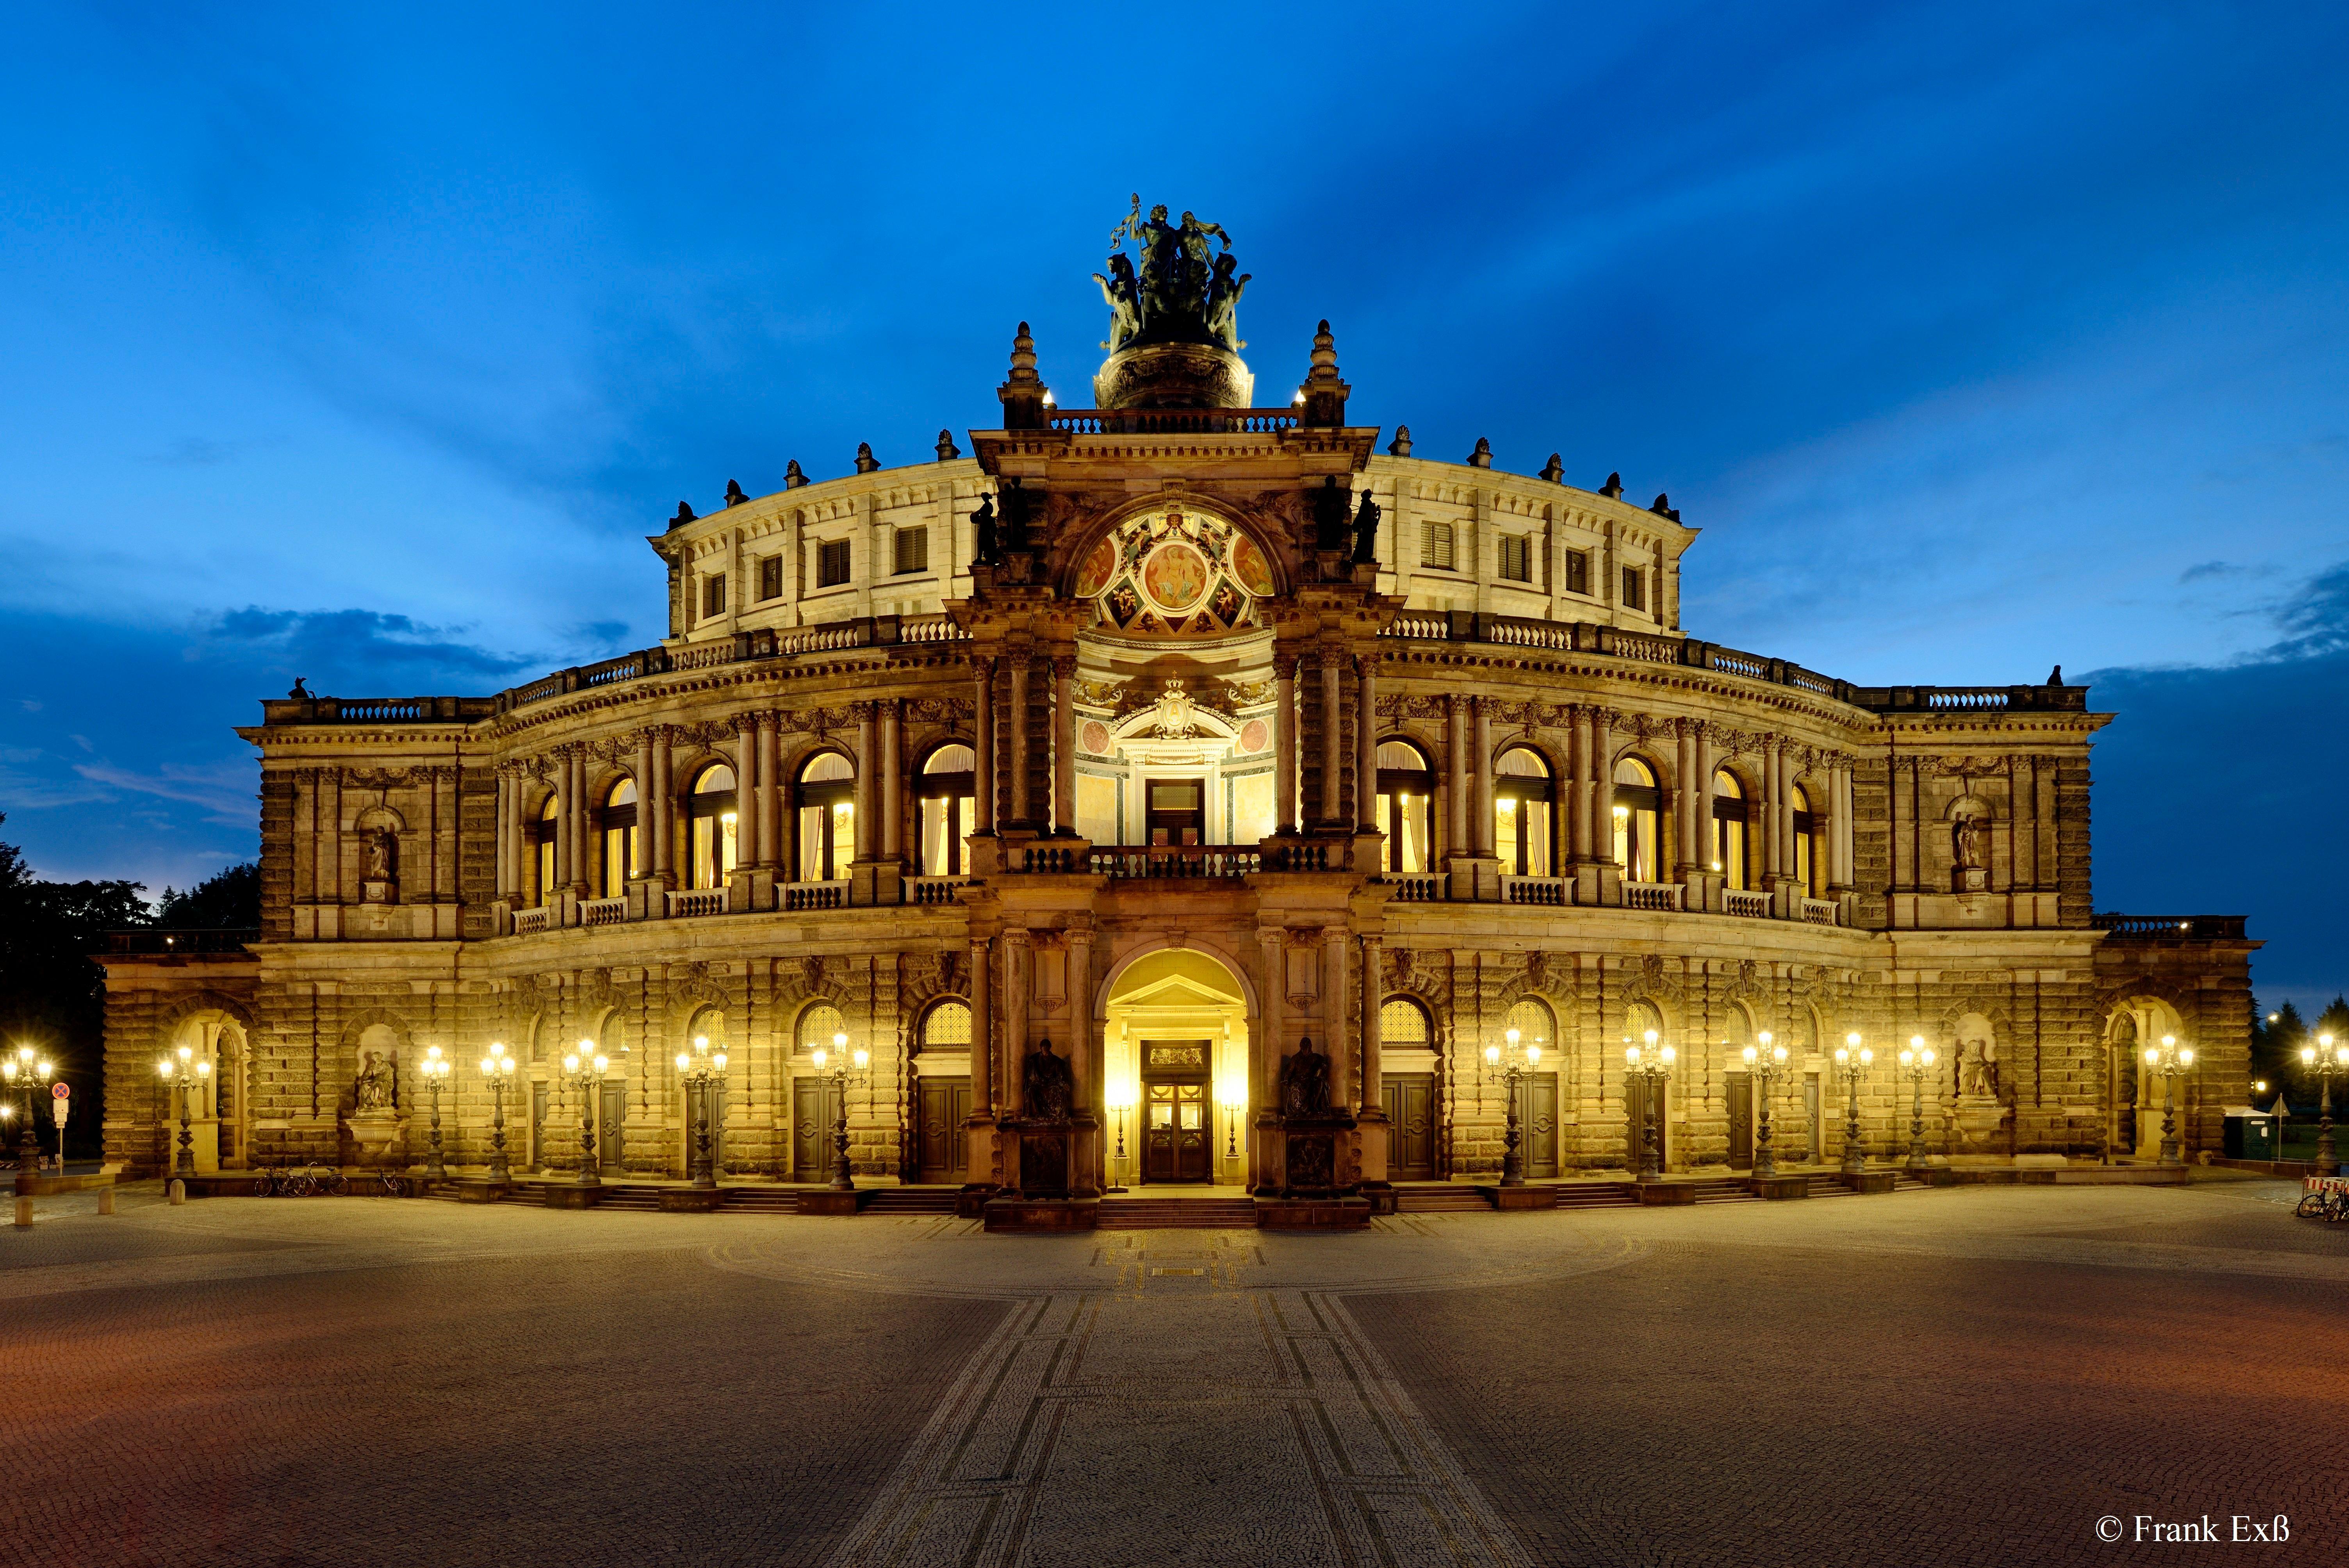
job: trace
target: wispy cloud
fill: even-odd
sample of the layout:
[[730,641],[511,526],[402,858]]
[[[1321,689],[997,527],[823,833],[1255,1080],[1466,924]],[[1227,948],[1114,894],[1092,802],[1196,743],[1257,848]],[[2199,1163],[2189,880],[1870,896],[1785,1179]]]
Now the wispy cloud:
[[218,615],[203,629],[210,637],[270,650],[278,664],[337,680],[362,674],[413,674],[426,669],[449,676],[489,680],[508,676],[532,663],[530,655],[499,653],[460,639],[465,628],[444,628],[418,623],[406,615],[358,609],[301,612],[250,606]]
[[142,774],[105,762],[76,764],[73,772],[91,782],[130,792],[197,806],[205,811],[208,820],[222,826],[249,828],[255,812],[255,767],[251,763],[191,767],[165,763],[153,774]]

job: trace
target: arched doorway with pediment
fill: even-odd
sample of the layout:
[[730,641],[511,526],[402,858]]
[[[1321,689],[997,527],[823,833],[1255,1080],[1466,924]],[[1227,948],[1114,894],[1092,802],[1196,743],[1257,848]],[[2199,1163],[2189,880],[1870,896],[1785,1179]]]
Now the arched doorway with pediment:
[[1147,953],[1115,975],[1105,1003],[1103,1038],[1107,1099],[1112,1120],[1109,1163],[1112,1186],[1237,1185],[1246,1182],[1250,1038],[1247,992],[1239,978],[1218,958],[1195,947]]

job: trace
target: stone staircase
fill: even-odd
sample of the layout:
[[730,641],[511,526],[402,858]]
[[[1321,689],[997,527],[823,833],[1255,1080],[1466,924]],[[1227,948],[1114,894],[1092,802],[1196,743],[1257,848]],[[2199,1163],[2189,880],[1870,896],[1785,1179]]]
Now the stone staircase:
[[1447,1181],[1394,1182],[1398,1212],[1491,1212],[1491,1204],[1471,1186]]
[[1257,1224],[1254,1201],[1245,1197],[1158,1197],[1105,1196],[1101,1202],[1097,1224],[1100,1230],[1192,1229],[1256,1229]]
[[859,1212],[869,1215],[953,1215],[956,1212],[958,1189],[951,1186],[905,1185],[874,1190]]
[[1608,1208],[1637,1207],[1638,1202],[1633,1184],[1628,1181],[1578,1181],[1559,1183],[1557,1188],[1557,1207],[1560,1210],[1584,1210]]

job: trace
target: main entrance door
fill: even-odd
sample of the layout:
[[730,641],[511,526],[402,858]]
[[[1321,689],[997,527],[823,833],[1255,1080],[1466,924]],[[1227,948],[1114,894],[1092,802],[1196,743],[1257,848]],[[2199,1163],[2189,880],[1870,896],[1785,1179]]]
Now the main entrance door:
[[829,1181],[834,1160],[833,1139],[838,1100],[826,1079],[804,1078],[793,1079],[792,1140],[794,1177],[802,1182]]
[[1142,1180],[1144,1183],[1204,1182],[1211,1179],[1214,1150],[1214,1128],[1208,1114],[1209,1042],[1148,1041],[1143,1044]]
[[971,1102],[970,1080],[967,1078],[925,1077],[918,1079],[919,1110],[917,1122],[916,1180],[925,1183],[959,1183],[967,1179],[968,1140],[965,1130]]
[[1732,1071],[1725,1075],[1728,1120],[1728,1163],[1733,1169],[1750,1170],[1754,1162],[1754,1114],[1752,1077],[1750,1073]]
[[626,1100],[626,1085],[621,1082],[604,1082],[598,1086],[600,1090],[596,1128],[600,1175],[608,1178],[620,1178],[626,1174],[623,1134]]
[[1558,1173],[1557,1152],[1557,1077],[1555,1073],[1534,1073],[1522,1079],[1517,1089],[1522,1176],[1530,1179],[1555,1179]]
[[1387,1076],[1382,1082],[1382,1102],[1389,1122],[1389,1176],[1392,1181],[1432,1181],[1435,1174],[1434,1099],[1433,1078],[1432,1074],[1396,1074]]

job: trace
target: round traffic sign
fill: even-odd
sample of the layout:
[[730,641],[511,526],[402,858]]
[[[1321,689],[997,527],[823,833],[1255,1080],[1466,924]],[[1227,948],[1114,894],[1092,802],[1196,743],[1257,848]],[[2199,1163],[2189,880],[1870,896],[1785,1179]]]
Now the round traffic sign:
[[68,1098],[71,1093],[68,1085],[61,1081],[53,1085],[52,1091],[53,1097],[61,1099]]

